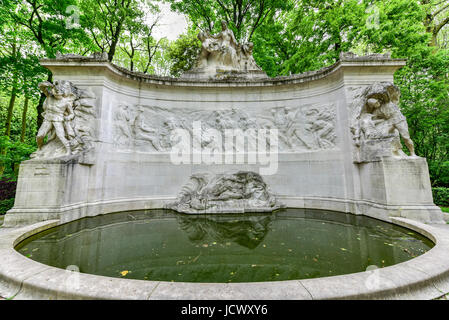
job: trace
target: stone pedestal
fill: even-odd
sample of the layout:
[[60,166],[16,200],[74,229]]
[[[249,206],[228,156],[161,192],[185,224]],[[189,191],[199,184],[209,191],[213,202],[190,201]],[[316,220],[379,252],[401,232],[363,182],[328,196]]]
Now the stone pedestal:
[[422,158],[407,158],[399,159],[392,157],[388,157],[376,162],[362,163],[357,165],[360,173],[360,182],[361,200],[366,203],[359,207],[360,213],[377,217],[381,215],[387,219],[390,217],[403,217],[430,223],[441,222],[442,218],[441,211],[433,202],[429,173],[426,159]]
[[59,219],[64,212],[72,210],[79,205],[87,202],[89,174],[90,166],[81,164],[75,160],[68,161],[56,160],[31,160],[23,162],[20,166],[15,202],[13,209],[9,211],[5,218],[4,223],[5,227],[33,223],[46,220]]

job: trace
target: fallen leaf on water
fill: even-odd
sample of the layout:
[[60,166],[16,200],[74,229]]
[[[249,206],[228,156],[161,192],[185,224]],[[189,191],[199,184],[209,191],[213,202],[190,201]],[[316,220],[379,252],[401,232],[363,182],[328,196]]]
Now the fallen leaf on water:
[[340,249],[343,251],[347,251],[347,249],[343,248]]
[[126,270],[122,271],[119,273],[123,276],[125,276],[131,271]]

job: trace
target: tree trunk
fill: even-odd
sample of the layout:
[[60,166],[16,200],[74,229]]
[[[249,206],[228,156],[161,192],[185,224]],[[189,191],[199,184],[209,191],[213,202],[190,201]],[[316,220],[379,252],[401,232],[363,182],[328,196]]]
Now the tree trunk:
[[[36,105],[37,113],[37,129],[38,131],[43,122],[43,115],[42,115],[44,111],[43,108],[43,104],[45,100],[46,96],[42,93],[41,94],[37,107]],[[37,135],[37,132],[36,133]]]
[[16,98],[16,95],[17,91],[15,87],[13,87],[11,94],[10,101],[9,103],[7,116],[5,128],[5,136],[11,137],[10,136],[11,123],[12,119],[13,111]]
[[430,45],[433,47],[437,47],[438,45],[438,33],[432,33],[432,36]]
[[[42,92],[37,106],[36,108],[37,110],[37,129],[38,131],[43,122],[43,115],[42,115],[44,111],[43,109],[43,105],[46,98],[45,94],[43,93]],[[52,82],[52,74],[51,72],[48,74],[47,81]],[[37,131],[36,134],[37,136]]]
[[27,117],[26,119],[27,115],[29,99],[28,96],[25,96],[24,107],[23,106],[22,120],[22,124],[20,142],[22,142],[22,144],[25,140],[26,127],[27,121],[26,123]]

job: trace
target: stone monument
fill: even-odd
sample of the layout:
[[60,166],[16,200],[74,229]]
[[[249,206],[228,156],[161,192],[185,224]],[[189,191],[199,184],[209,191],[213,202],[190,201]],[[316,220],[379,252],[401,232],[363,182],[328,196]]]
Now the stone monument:
[[[85,217],[114,212],[168,207],[184,213],[207,213],[273,211],[281,207],[321,209],[369,216],[388,221],[393,217],[405,217],[424,222],[442,222],[443,213],[433,202],[429,174],[426,160],[415,155],[405,119],[399,108],[400,91],[393,84],[393,73],[405,65],[405,61],[385,55],[358,56],[343,53],[338,62],[321,70],[286,77],[268,78],[253,60],[251,43],[239,44],[224,22],[218,35],[200,34],[202,49],[196,67],[179,78],[153,76],[134,73],[110,63],[103,54],[84,57],[73,55],[58,55],[56,59],[41,60],[41,64],[52,71],[55,81],[40,84],[40,88],[46,95],[44,120],[37,137],[39,149],[31,159],[21,164],[14,207],[5,216],[5,227],[58,218],[62,223]],[[401,137],[411,156],[402,151]]]
[[237,79],[243,79],[266,78],[267,76],[256,63],[253,57],[253,43],[238,43],[233,32],[228,26],[226,22],[222,20],[222,30],[219,34],[213,35],[206,32],[199,32],[198,39],[202,42],[200,54],[195,67],[191,70],[183,74],[180,78],[189,79],[220,79],[224,80]]

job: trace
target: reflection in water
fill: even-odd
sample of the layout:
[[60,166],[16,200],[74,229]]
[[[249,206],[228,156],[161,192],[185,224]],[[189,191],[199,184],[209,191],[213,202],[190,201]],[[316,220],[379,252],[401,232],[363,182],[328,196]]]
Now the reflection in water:
[[409,230],[370,218],[326,211],[289,209],[270,214],[218,215],[186,215],[164,210],[154,210],[138,212],[127,212],[83,219],[48,230],[23,241],[16,248],[21,254],[42,263],[65,269],[69,266],[77,266],[81,272],[114,277],[168,281],[197,282],[248,282],[286,280],[320,277],[365,271],[370,266],[384,267],[403,262],[425,253],[433,244],[426,238]]
[[204,241],[214,241],[218,243],[224,244],[230,241],[234,242],[242,246],[250,249],[254,249],[263,241],[269,230],[269,225],[275,217],[274,215],[207,215],[195,216],[177,215],[176,217],[181,229],[187,233],[189,239],[194,243],[204,243]]

